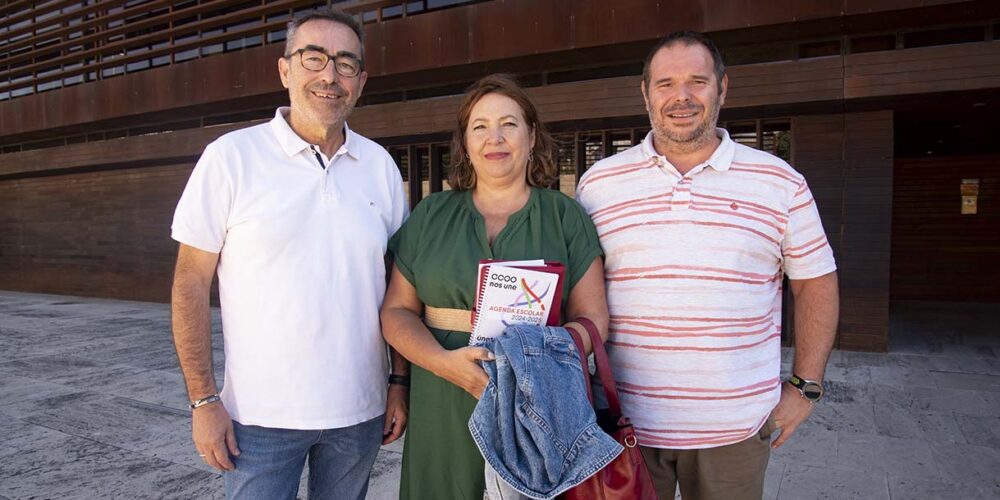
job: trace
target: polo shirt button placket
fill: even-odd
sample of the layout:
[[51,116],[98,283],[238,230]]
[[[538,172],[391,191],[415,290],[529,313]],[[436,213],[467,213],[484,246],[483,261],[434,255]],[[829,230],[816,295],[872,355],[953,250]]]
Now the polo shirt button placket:
[[674,190],[673,203],[673,210],[685,210],[689,208],[690,204],[690,199],[691,179],[687,177],[682,177],[680,181],[677,184]]
[[331,158],[324,172],[324,182],[323,187],[324,199],[331,203],[337,201],[337,185],[334,176],[335,165],[341,153],[338,152]]
[[325,200],[330,201],[334,198],[333,194],[333,182],[331,178],[333,174],[333,167],[336,160],[336,154],[329,163],[323,173],[323,196]]
[[323,200],[328,201],[333,197],[329,190],[329,178],[336,155],[328,162],[324,161],[324,157],[315,146],[311,146],[310,148],[321,170],[320,175],[322,175],[321,190],[322,194],[321,195]]

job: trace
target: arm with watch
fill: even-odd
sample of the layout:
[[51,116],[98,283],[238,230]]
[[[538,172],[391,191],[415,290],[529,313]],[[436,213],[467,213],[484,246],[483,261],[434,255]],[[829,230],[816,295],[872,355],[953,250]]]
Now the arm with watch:
[[780,401],[771,414],[780,434],[771,446],[776,449],[785,443],[811,414],[814,406],[823,396],[822,382],[827,361],[836,335],[839,313],[839,295],[836,271],[822,276],[801,280],[789,280],[794,300],[795,346],[791,379],[782,383]]
[[388,386],[382,445],[385,445],[397,440],[404,432],[408,417],[408,403],[410,382],[409,369],[409,362],[390,345],[389,349],[391,372],[388,378]]

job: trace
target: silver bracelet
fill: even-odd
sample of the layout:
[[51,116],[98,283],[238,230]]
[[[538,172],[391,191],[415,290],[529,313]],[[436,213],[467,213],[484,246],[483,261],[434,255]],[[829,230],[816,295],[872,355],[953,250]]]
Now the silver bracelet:
[[216,402],[222,400],[218,394],[214,394],[207,397],[190,402],[189,407],[190,410],[193,410],[205,405]]

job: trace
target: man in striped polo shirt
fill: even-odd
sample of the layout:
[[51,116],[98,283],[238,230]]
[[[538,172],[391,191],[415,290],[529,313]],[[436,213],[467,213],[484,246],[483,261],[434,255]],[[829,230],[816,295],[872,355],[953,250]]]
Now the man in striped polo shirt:
[[[677,483],[685,500],[761,498],[772,430],[781,429],[772,447],[780,447],[808,417],[821,394],[824,369],[836,332],[839,306],[835,262],[805,178],[779,158],[732,142],[725,130],[715,128],[729,81],[719,51],[711,41],[699,33],[677,32],[661,40],[646,59],[641,88],[653,129],[640,145],[595,164],[582,178],[576,196],[595,221],[606,256],[606,275],[611,324],[608,345],[626,415],[631,417],[661,498],[672,498]],[[795,355],[792,381],[780,380],[781,282],[787,274],[795,301]]]

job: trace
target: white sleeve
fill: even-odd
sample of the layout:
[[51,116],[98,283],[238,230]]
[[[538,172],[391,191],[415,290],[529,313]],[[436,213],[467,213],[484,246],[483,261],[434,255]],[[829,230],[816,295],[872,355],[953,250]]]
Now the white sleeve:
[[805,180],[802,180],[793,198],[789,212],[789,217],[781,247],[785,274],[793,280],[814,278],[835,271],[836,267],[834,256],[821,222],[816,204]]
[[230,166],[226,164],[217,142],[208,145],[196,165],[176,207],[172,227],[172,238],[179,242],[208,252],[219,253],[223,246],[228,228],[228,223],[234,192]]

